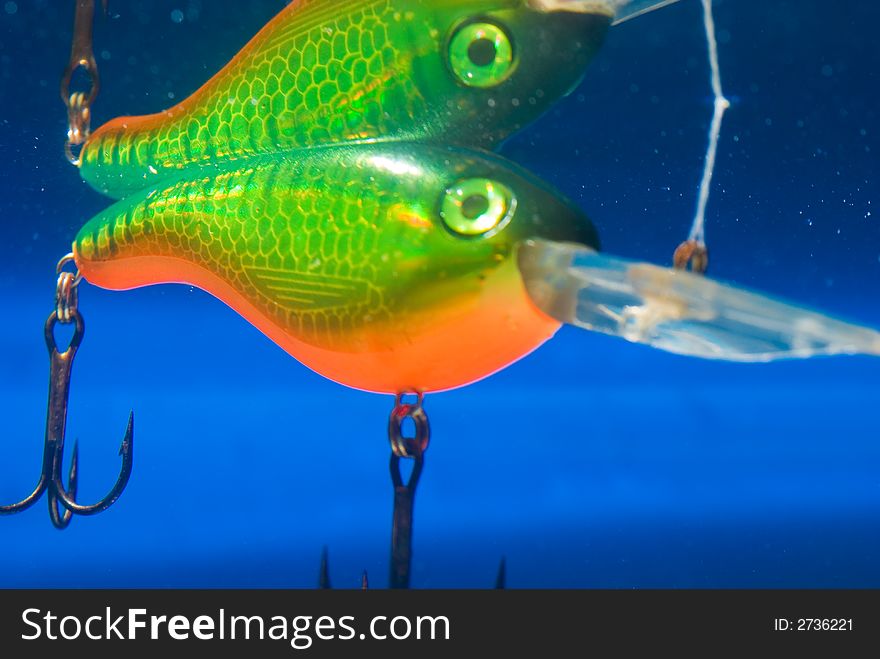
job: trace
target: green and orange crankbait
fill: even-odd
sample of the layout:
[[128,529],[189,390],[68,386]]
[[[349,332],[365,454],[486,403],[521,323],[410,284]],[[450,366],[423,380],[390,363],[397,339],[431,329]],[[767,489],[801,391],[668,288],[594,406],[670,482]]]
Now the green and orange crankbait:
[[117,199],[156,184],[192,165],[239,160],[253,156],[333,144],[382,140],[420,141],[491,148],[544,113],[553,104],[577,85],[604,38],[613,15],[607,5],[590,0],[569,0],[560,4],[541,0],[299,0],[292,3],[258,33],[232,61],[189,98],[157,115],[117,118],[93,133],[80,154],[82,177],[98,190]]
[[75,239],[74,253],[80,273],[93,284],[116,290],[163,283],[192,284],[223,300],[301,362],[326,377],[355,388],[384,393],[437,391],[463,386],[503,368],[541,345],[565,322],[685,354],[744,361],[851,352],[880,352],[880,334],[690,274],[597,254],[598,235],[582,212],[536,178],[496,156],[455,148],[406,143],[328,147],[264,157],[201,172],[118,202],[88,223]]
[[226,302],[302,363],[344,385],[377,392],[434,391],[461,386],[503,368],[550,338],[561,323],[539,311],[529,300],[517,269],[516,249],[525,240],[537,237],[598,247],[597,233],[582,212],[526,173],[497,158],[452,148],[392,143],[333,147],[259,158],[183,179],[158,190],[140,193],[114,205],[87,224],[75,239],[74,252],[79,270],[91,283],[114,290],[161,283],[188,283],[207,291]]

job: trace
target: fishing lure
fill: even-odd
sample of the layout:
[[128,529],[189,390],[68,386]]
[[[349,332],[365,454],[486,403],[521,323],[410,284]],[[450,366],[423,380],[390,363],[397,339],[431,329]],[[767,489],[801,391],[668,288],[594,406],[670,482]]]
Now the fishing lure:
[[576,87],[603,41],[613,14],[607,3],[590,0],[328,0],[298,0],[281,11],[228,64],[193,95],[166,111],[146,116],[116,118],[93,133],[80,154],[80,174],[94,188],[117,199],[155,184],[191,165],[236,160],[258,155],[331,144],[383,140],[415,140],[491,148],[544,113],[551,105]]
[[226,302],[302,363],[329,378],[352,387],[378,392],[435,391],[461,386],[495,372],[537,347],[554,333],[561,323],[540,312],[529,300],[517,271],[515,249],[524,240],[536,237],[598,247],[597,232],[582,212],[528,173],[492,155],[430,145],[391,143],[329,147],[263,157],[225,168],[205,168],[158,190],[139,193],[110,207],[87,224],[76,237],[73,250],[80,275],[97,286],[118,290],[173,281],[198,286]]
[[93,284],[114,290],[175,281],[196,286],[226,302],[302,363],[330,379],[355,388],[385,393],[438,391],[462,386],[498,371],[544,343],[564,322],[684,354],[741,361],[855,352],[880,353],[880,334],[692,274],[597,254],[599,240],[592,224],[578,208],[522,169],[491,154],[417,144],[391,143],[318,148],[292,155],[268,156],[223,169],[206,168],[160,189],[134,195],[93,218],[77,235],[73,251],[80,273]]

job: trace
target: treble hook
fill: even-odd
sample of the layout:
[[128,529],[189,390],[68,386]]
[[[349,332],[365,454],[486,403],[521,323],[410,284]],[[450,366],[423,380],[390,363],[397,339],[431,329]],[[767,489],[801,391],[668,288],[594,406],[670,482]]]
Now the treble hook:
[[[65,265],[73,260],[73,255],[67,255],[58,263],[57,270],[56,307],[49,316],[44,327],[45,341],[49,352],[50,366],[48,404],[41,474],[37,485],[29,496],[15,504],[0,507],[0,514],[13,514],[29,508],[47,491],[50,517],[55,528],[64,529],[70,524],[73,514],[92,515],[106,510],[118,499],[129,481],[133,464],[133,447],[134,419],[131,411],[119,452],[122,457],[122,467],[116,482],[110,492],[98,502],[90,505],[83,505],[76,502],[78,479],[78,445],[74,444],[73,456],[68,474],[68,486],[65,490],[62,478],[63,457],[71,372],[75,355],[82,341],[85,330],[84,320],[77,307],[77,288],[80,276],[62,270]],[[66,350],[60,352],[54,335],[55,325],[60,324],[74,324],[74,333]]]
[[[409,589],[412,554],[412,531],[415,493],[424,465],[424,454],[428,447],[430,439],[430,424],[424,408],[424,394],[416,391],[417,401],[411,404],[404,402],[405,393],[397,394],[394,407],[389,417],[388,435],[391,446],[390,470],[394,492],[394,499],[392,523],[391,557],[389,586],[393,589]],[[400,458],[412,459],[414,463],[408,481],[404,482],[400,468]],[[403,424],[406,419],[411,419],[415,426],[415,437],[404,437]]]

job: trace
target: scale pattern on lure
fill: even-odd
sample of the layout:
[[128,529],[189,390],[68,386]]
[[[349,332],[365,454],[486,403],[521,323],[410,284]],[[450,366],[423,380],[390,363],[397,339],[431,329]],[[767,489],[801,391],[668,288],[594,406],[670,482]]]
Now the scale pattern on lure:
[[391,143],[320,148],[294,154],[260,157],[218,171],[213,168],[118,203],[89,222],[75,239],[74,250],[80,272],[91,282],[113,290],[172,281],[196,285],[228,303],[299,360],[332,379],[362,389],[393,393],[403,390],[431,391],[459,386],[492,373],[537,347],[560,326],[529,303],[515,263],[516,247],[531,236],[598,246],[595,230],[581,211],[531,176],[497,157],[450,148]]
[[321,145],[374,140],[418,140],[491,148],[545,112],[552,104],[576,86],[602,42],[612,19],[608,9],[587,0],[574,0],[550,9],[540,0],[300,0],[291,4],[266,25],[229,64],[190,97],[162,113],[115,119],[94,132],[81,153],[81,174],[93,187],[117,199],[176,175],[181,168]]

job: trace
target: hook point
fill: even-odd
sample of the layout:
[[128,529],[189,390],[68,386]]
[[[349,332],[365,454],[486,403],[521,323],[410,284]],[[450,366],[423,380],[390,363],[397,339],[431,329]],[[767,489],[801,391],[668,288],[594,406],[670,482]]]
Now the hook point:
[[328,560],[328,548],[325,546],[322,551],[319,578],[319,589],[331,589]]
[[72,498],[76,498],[78,478],[78,458],[79,454],[78,445],[78,437],[74,442],[70,467],[68,473],[68,490]]
[[495,589],[506,589],[506,557],[502,557],[499,567],[496,579]]
[[134,413],[131,409],[125,432],[122,442],[121,442],[118,454],[121,456],[131,453],[133,443],[134,429]]

